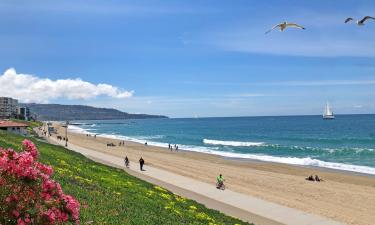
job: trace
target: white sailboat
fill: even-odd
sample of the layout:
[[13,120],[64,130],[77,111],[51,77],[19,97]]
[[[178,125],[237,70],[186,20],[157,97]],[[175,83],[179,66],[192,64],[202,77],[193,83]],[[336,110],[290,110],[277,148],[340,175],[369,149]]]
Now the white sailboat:
[[323,115],[323,119],[334,119],[335,117],[332,111],[328,102],[327,101],[326,105]]

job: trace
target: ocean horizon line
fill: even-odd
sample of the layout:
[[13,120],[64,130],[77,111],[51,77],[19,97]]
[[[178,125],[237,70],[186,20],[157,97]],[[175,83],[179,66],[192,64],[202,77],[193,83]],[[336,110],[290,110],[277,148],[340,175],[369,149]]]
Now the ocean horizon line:
[[[85,120],[94,121],[104,121],[125,120],[155,120],[184,119],[204,119],[233,118],[254,118],[275,117],[320,117],[323,115],[319,114],[304,114],[300,115],[265,115],[245,116],[206,116],[198,117],[176,117],[158,118],[152,118],[132,119],[71,119],[67,121],[87,121]],[[374,115],[375,117],[375,113],[358,113],[354,114],[335,114],[335,116],[357,116],[355,115],[362,116],[369,116]],[[67,120],[56,120],[56,122],[64,122]],[[47,122],[52,120],[42,120],[43,122]]]
[[[322,116],[322,114],[302,114],[300,115],[265,115],[243,116],[215,116],[189,117],[178,117],[160,118],[149,118],[152,119],[200,119],[219,118],[243,118],[262,117],[307,117],[318,116]],[[352,116],[359,115],[363,116],[368,115],[375,115],[375,113],[359,113],[349,114],[343,113],[345,114],[335,114],[335,116]]]

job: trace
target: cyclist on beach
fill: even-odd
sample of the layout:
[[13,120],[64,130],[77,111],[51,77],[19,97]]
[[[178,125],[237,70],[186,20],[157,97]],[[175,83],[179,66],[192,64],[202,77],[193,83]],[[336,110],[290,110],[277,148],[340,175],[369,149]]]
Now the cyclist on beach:
[[217,178],[217,188],[220,189],[224,190],[225,188],[224,183],[225,179],[223,177],[221,173]]

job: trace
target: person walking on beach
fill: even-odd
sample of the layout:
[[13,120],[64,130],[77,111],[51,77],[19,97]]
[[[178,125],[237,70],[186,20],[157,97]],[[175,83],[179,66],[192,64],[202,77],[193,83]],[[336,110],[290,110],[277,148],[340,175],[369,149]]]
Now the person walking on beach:
[[143,171],[143,166],[145,162],[142,157],[141,157],[139,161],[140,165],[140,170]]
[[127,155],[124,160],[124,161],[126,168],[129,168],[129,161]]

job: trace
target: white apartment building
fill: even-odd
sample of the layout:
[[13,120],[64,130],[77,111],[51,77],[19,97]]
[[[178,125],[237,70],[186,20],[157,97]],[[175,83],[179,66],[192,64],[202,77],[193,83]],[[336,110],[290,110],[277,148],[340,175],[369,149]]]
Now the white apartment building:
[[0,97],[0,119],[8,118],[13,117],[17,115],[18,105],[18,100],[16,99],[11,98],[7,97]]

